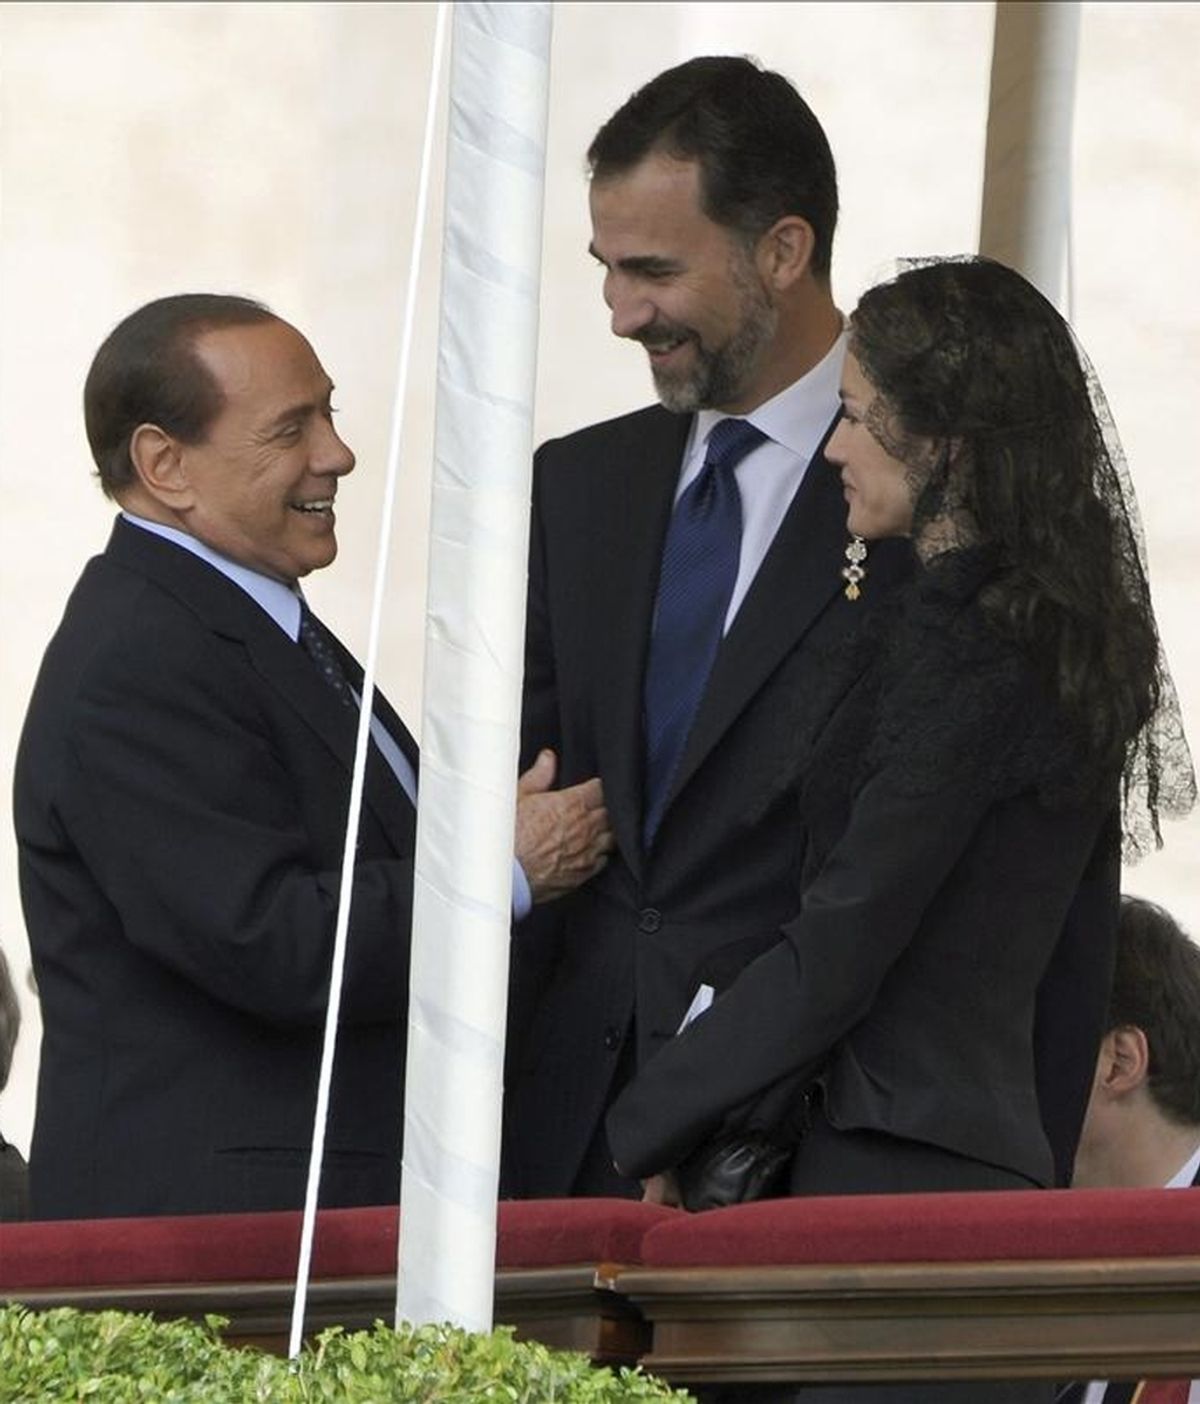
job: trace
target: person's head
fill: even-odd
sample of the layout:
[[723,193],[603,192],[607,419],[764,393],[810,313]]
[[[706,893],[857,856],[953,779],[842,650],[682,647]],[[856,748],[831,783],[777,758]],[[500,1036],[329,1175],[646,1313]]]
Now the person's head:
[[1153,711],[1158,641],[1122,490],[1097,416],[1089,376],[1067,324],[1043,295],[1015,271],[988,259],[973,257],[924,263],[866,292],[852,315],[843,389],[846,414],[826,446],[827,457],[840,468],[849,504],[848,529],[867,538],[912,534],[919,554],[929,559],[951,545],[983,544],[994,550],[1002,578],[988,593],[984,603],[994,625],[1027,646],[1068,713],[1075,718],[1106,765],[1121,767],[1128,744]]
[[[829,447],[850,481],[850,527],[866,537],[918,532],[946,508],[969,514],[973,534],[1017,554],[1038,548],[1045,523],[1104,510],[1094,494],[1093,469],[1102,446],[1086,379],[1069,327],[1042,294],[1015,271],[983,257],[937,261],[913,267],[865,292],[850,318],[850,341],[843,390],[848,412]],[[908,509],[888,505],[897,481]],[[857,486],[860,459],[865,484]]]
[[1164,909],[1141,898],[1122,897],[1118,928],[1115,966],[1106,1023],[1076,1158],[1074,1183],[1082,1187],[1162,1185],[1175,1173],[1200,1140],[1200,950]]
[[0,949],[0,1091],[6,1085],[21,1019],[19,1003],[10,976],[8,964],[2,949]]
[[229,558],[288,583],[330,562],[336,554],[333,507],[338,478],[354,468],[354,456],[332,428],[331,383],[306,339],[260,303],[230,295],[186,294],[156,300],[130,315],[109,334],[95,356],[85,384],[84,402],[87,433],[103,491],[128,510],[185,530]]
[[594,255],[606,269],[605,288],[614,334],[639,340],[649,350],[656,387],[666,407],[685,412],[704,406],[737,411],[754,407],[804,373],[831,346],[839,324],[829,290],[831,248],[837,215],[836,171],[827,139],[814,114],[788,81],[744,58],[703,56],[663,72],[640,89],[600,128],[588,151]]
[[[1111,1055],[1120,1054],[1120,1062],[1133,1062],[1151,1100],[1162,1116],[1177,1124],[1200,1128],[1200,949],[1166,911],[1149,901],[1127,896],[1122,898],[1115,971],[1109,1005],[1105,1043]],[[1144,1049],[1129,1057],[1130,1045],[1144,1042]]]

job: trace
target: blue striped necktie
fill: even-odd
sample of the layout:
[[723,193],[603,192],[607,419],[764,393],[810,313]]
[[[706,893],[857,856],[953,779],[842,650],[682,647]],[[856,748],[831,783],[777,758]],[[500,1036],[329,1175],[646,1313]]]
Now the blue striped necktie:
[[719,421],[710,432],[703,468],[676,503],[664,544],[653,632],[647,660],[644,691],[645,754],[643,838],[648,848],[658,827],[674,775],[722,637],[724,622],[738,571],[742,529],[742,504],[734,470],[743,457],[767,437],[745,420],[730,418]]

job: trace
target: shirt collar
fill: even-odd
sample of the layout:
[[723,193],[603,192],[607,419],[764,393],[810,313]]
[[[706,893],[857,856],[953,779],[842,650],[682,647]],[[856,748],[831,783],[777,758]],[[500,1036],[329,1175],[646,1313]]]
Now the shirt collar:
[[143,518],[123,509],[122,515],[129,523],[185,549],[217,570],[251,597],[293,641],[298,640],[301,608],[301,597],[298,589],[229,559],[188,533],[173,527]]
[[[847,337],[844,329],[825,356],[802,377],[750,412],[736,417],[745,419],[796,456],[807,460],[824,436],[838,405],[840,380],[846,352]],[[696,416],[693,444],[703,444],[716,423],[729,416],[716,409],[701,409]]]
[[1200,1170],[1200,1144],[1190,1158],[1168,1182],[1166,1188],[1187,1188],[1192,1186]]

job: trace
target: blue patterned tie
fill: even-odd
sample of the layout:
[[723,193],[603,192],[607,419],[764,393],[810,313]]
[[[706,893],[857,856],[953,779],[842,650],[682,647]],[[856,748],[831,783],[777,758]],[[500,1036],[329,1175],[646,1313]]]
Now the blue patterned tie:
[[704,468],[676,503],[664,544],[653,634],[647,660],[644,695],[645,731],[644,843],[648,847],[660,822],[670,786],[717,651],[738,570],[742,528],[741,498],[734,472],[737,463],[767,436],[743,419],[721,419],[710,431]]
[[299,637],[300,645],[316,664],[324,679],[335,692],[345,706],[356,710],[358,705],[355,695],[340,663],[328,631],[312,613],[305,601],[301,599],[301,613]]

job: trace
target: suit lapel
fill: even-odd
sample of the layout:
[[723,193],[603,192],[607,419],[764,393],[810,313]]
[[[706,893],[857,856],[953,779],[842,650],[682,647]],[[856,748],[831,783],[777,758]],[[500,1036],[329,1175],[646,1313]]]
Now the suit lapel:
[[[345,706],[299,646],[241,588],[210,565],[178,546],[117,518],[107,554],[118,563],[146,575],[174,595],[215,633],[240,642],[259,676],[313,732],[345,771],[347,795],[353,765],[358,713]],[[380,755],[370,755],[363,796],[389,836],[412,832],[413,807]],[[375,709],[416,769],[416,746],[408,732],[390,707],[378,696]],[[348,677],[361,694],[362,670],[352,656],[334,639]]]
[[[364,785],[364,799],[389,832],[415,832],[415,805],[411,803],[377,747],[373,745],[368,750],[368,761]],[[373,714],[395,741],[413,769],[414,777],[419,774],[419,753],[415,741],[398,715],[384,696],[376,689],[373,702]],[[363,670],[355,658],[336,637],[331,635],[344,670],[355,690],[362,696]],[[354,742],[357,737],[358,716],[338,703],[339,710],[350,717]],[[350,770],[354,760],[351,752]]]
[[811,462],[730,630],[722,641],[673,783],[670,803],[777,667],[843,587],[840,573],[847,536],[845,527],[846,507],[839,479],[824,456],[824,441]]
[[607,474],[595,501],[599,569],[606,571],[602,589],[598,589],[592,618],[598,667],[596,733],[599,770],[604,777],[606,802],[622,854],[635,875],[640,875],[642,855],[643,757],[643,693],[645,664],[664,541],[692,417],[656,410],[613,447],[622,457],[616,482]]
[[[263,614],[268,628],[259,627],[258,621],[241,636],[254,666],[261,676],[327,746],[344,771],[347,798],[354,761],[359,713],[343,703],[336,692],[323,680],[304,651]],[[368,750],[363,799],[388,834],[411,834],[415,811],[403,789],[374,744]],[[377,692],[374,710],[417,772],[416,745],[397,716]],[[361,697],[363,672],[359,664],[334,635],[330,634],[349,682]]]

